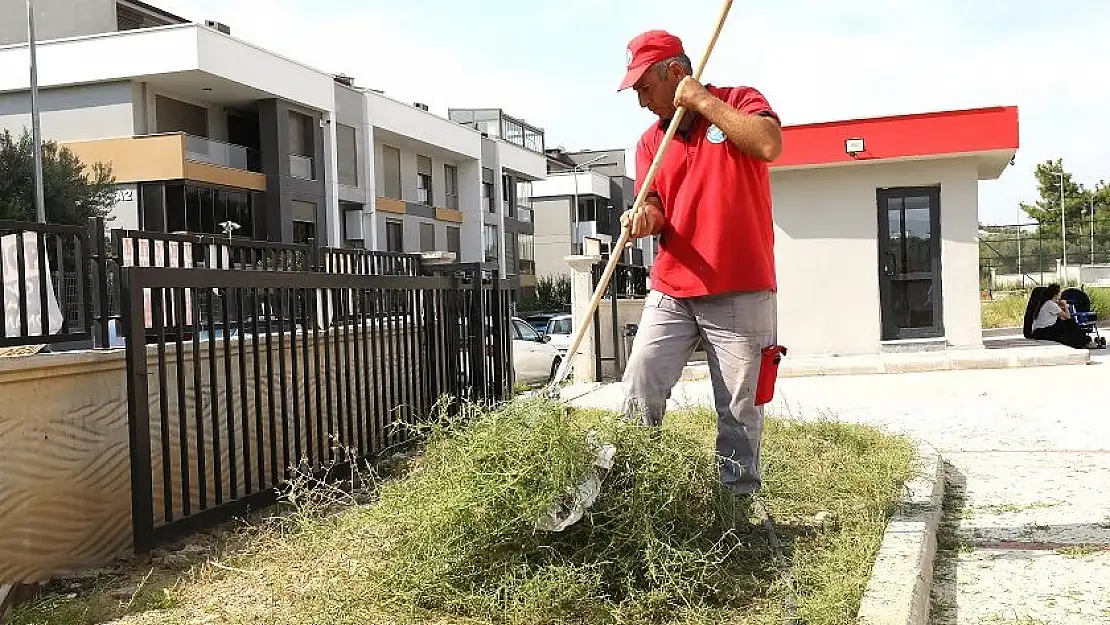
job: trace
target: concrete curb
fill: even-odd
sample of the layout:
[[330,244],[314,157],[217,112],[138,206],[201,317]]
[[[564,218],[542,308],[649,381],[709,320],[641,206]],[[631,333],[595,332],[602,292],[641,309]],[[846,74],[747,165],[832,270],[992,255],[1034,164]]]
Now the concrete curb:
[[934,449],[922,443],[919,447],[920,470],[905,486],[905,498],[888,525],[874,563],[872,574],[866,587],[857,618],[858,625],[925,625],[929,618],[933,568],[937,547],[937,534],[942,516],[942,506],[945,487],[945,473],[942,458]]
[[[890,353],[856,356],[841,356],[785,358],[779,370],[779,378],[843,375],[864,375],[967,370],[1017,368],[1043,366],[1061,366],[1090,364],[1091,352],[1060,346],[1032,346],[1015,348],[972,350],[955,349],[935,352],[905,353]],[[707,363],[690,363],[683,369],[681,381],[705,380],[710,377]]]

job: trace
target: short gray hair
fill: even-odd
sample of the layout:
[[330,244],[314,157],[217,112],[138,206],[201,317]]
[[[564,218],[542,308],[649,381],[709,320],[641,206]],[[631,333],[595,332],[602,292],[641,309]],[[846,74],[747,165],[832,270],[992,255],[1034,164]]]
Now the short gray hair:
[[691,59],[684,53],[660,61],[655,64],[655,69],[661,77],[665,76],[667,69],[671,63],[678,63],[688,75],[693,75],[693,69]]

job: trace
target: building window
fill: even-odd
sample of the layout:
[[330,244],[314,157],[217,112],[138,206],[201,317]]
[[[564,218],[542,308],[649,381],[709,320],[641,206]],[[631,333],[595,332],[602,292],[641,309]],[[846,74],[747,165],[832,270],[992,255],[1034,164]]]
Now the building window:
[[431,223],[421,223],[419,232],[420,238],[420,250],[425,252],[436,251],[436,246],[435,225]]
[[458,171],[456,166],[449,164],[444,164],[445,191],[445,200],[446,208],[458,210],[459,208]]
[[520,275],[535,275],[534,235],[528,234],[520,234],[518,237],[518,266]]
[[357,134],[355,128],[341,124],[337,124],[336,131],[338,170],[339,184],[352,187],[358,187]]
[[396,148],[386,145],[382,145],[383,165],[383,185],[381,191],[381,196],[401,200],[402,194],[400,155],[400,151]]
[[311,240],[315,239],[315,224],[310,222],[293,220],[293,243],[298,244],[306,244]]
[[297,244],[303,244],[307,243],[309,239],[315,239],[317,205],[315,203],[297,200],[291,200],[291,216],[293,223],[293,242]]
[[511,217],[515,216],[515,213],[513,201],[514,192],[513,187],[513,179],[510,175],[506,174],[502,176],[502,202],[504,209],[505,216]]
[[431,161],[429,157],[417,155],[417,202],[427,205],[433,205],[434,196],[433,191],[431,170],[432,168]]
[[594,198],[579,198],[576,219],[579,222],[592,222],[597,221],[597,200]]
[[461,230],[459,227],[447,226],[447,251],[456,254],[456,260],[458,260],[458,256],[461,255]]
[[385,225],[386,235],[386,251],[393,252],[404,252],[404,247],[403,240],[404,236],[403,225],[402,221],[392,220],[387,220]]
[[315,150],[315,133],[313,127],[313,119],[306,115],[289,110],[288,119],[288,130],[290,175],[297,178],[308,180],[315,180],[314,154]]
[[488,213],[496,213],[494,198],[493,171],[488,168],[482,168],[482,201]]
[[256,233],[253,216],[257,195],[249,192],[205,187],[175,183],[144,183],[141,190],[142,204],[142,229],[158,232],[186,232],[225,235],[224,224],[239,226],[231,229],[231,236],[245,238],[266,238],[264,233]]
[[488,224],[484,226],[484,262],[491,263],[495,263],[499,261],[500,254],[499,253],[500,248],[499,231],[497,226]]
[[516,197],[517,217],[520,221],[529,222],[533,222],[533,213],[531,193],[532,193],[532,183],[529,181],[518,180],[516,186]]
[[506,273],[510,275],[514,275],[519,273],[519,237],[518,233],[512,232],[506,233],[506,244],[505,248],[506,252]]

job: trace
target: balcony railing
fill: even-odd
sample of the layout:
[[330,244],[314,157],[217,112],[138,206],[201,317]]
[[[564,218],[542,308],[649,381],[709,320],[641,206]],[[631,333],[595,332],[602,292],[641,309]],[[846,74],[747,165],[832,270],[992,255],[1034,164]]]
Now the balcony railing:
[[259,151],[247,147],[193,135],[186,135],[186,160],[253,172],[261,173],[261,161]]
[[314,158],[299,155],[291,154],[289,158],[291,176],[305,180],[316,180],[314,162]]

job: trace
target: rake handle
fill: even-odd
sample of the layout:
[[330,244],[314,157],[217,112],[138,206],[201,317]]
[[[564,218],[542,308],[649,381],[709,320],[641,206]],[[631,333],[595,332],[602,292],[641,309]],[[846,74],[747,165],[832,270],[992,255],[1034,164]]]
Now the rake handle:
[[[624,226],[620,237],[610,253],[610,257],[591,299],[586,313],[580,321],[572,342],[567,351],[567,356],[561,363],[549,386],[554,389],[564,380],[583,340],[606,289],[625,249],[631,238],[631,218],[628,224]],[[637,216],[642,208],[666,151],[686,112],[685,107],[678,107],[674,116],[669,125],[636,197],[632,210],[633,216]],[[693,74],[693,78],[700,82],[701,76],[725,23],[733,2],[729,0],[725,0],[716,22],[711,38]]]

